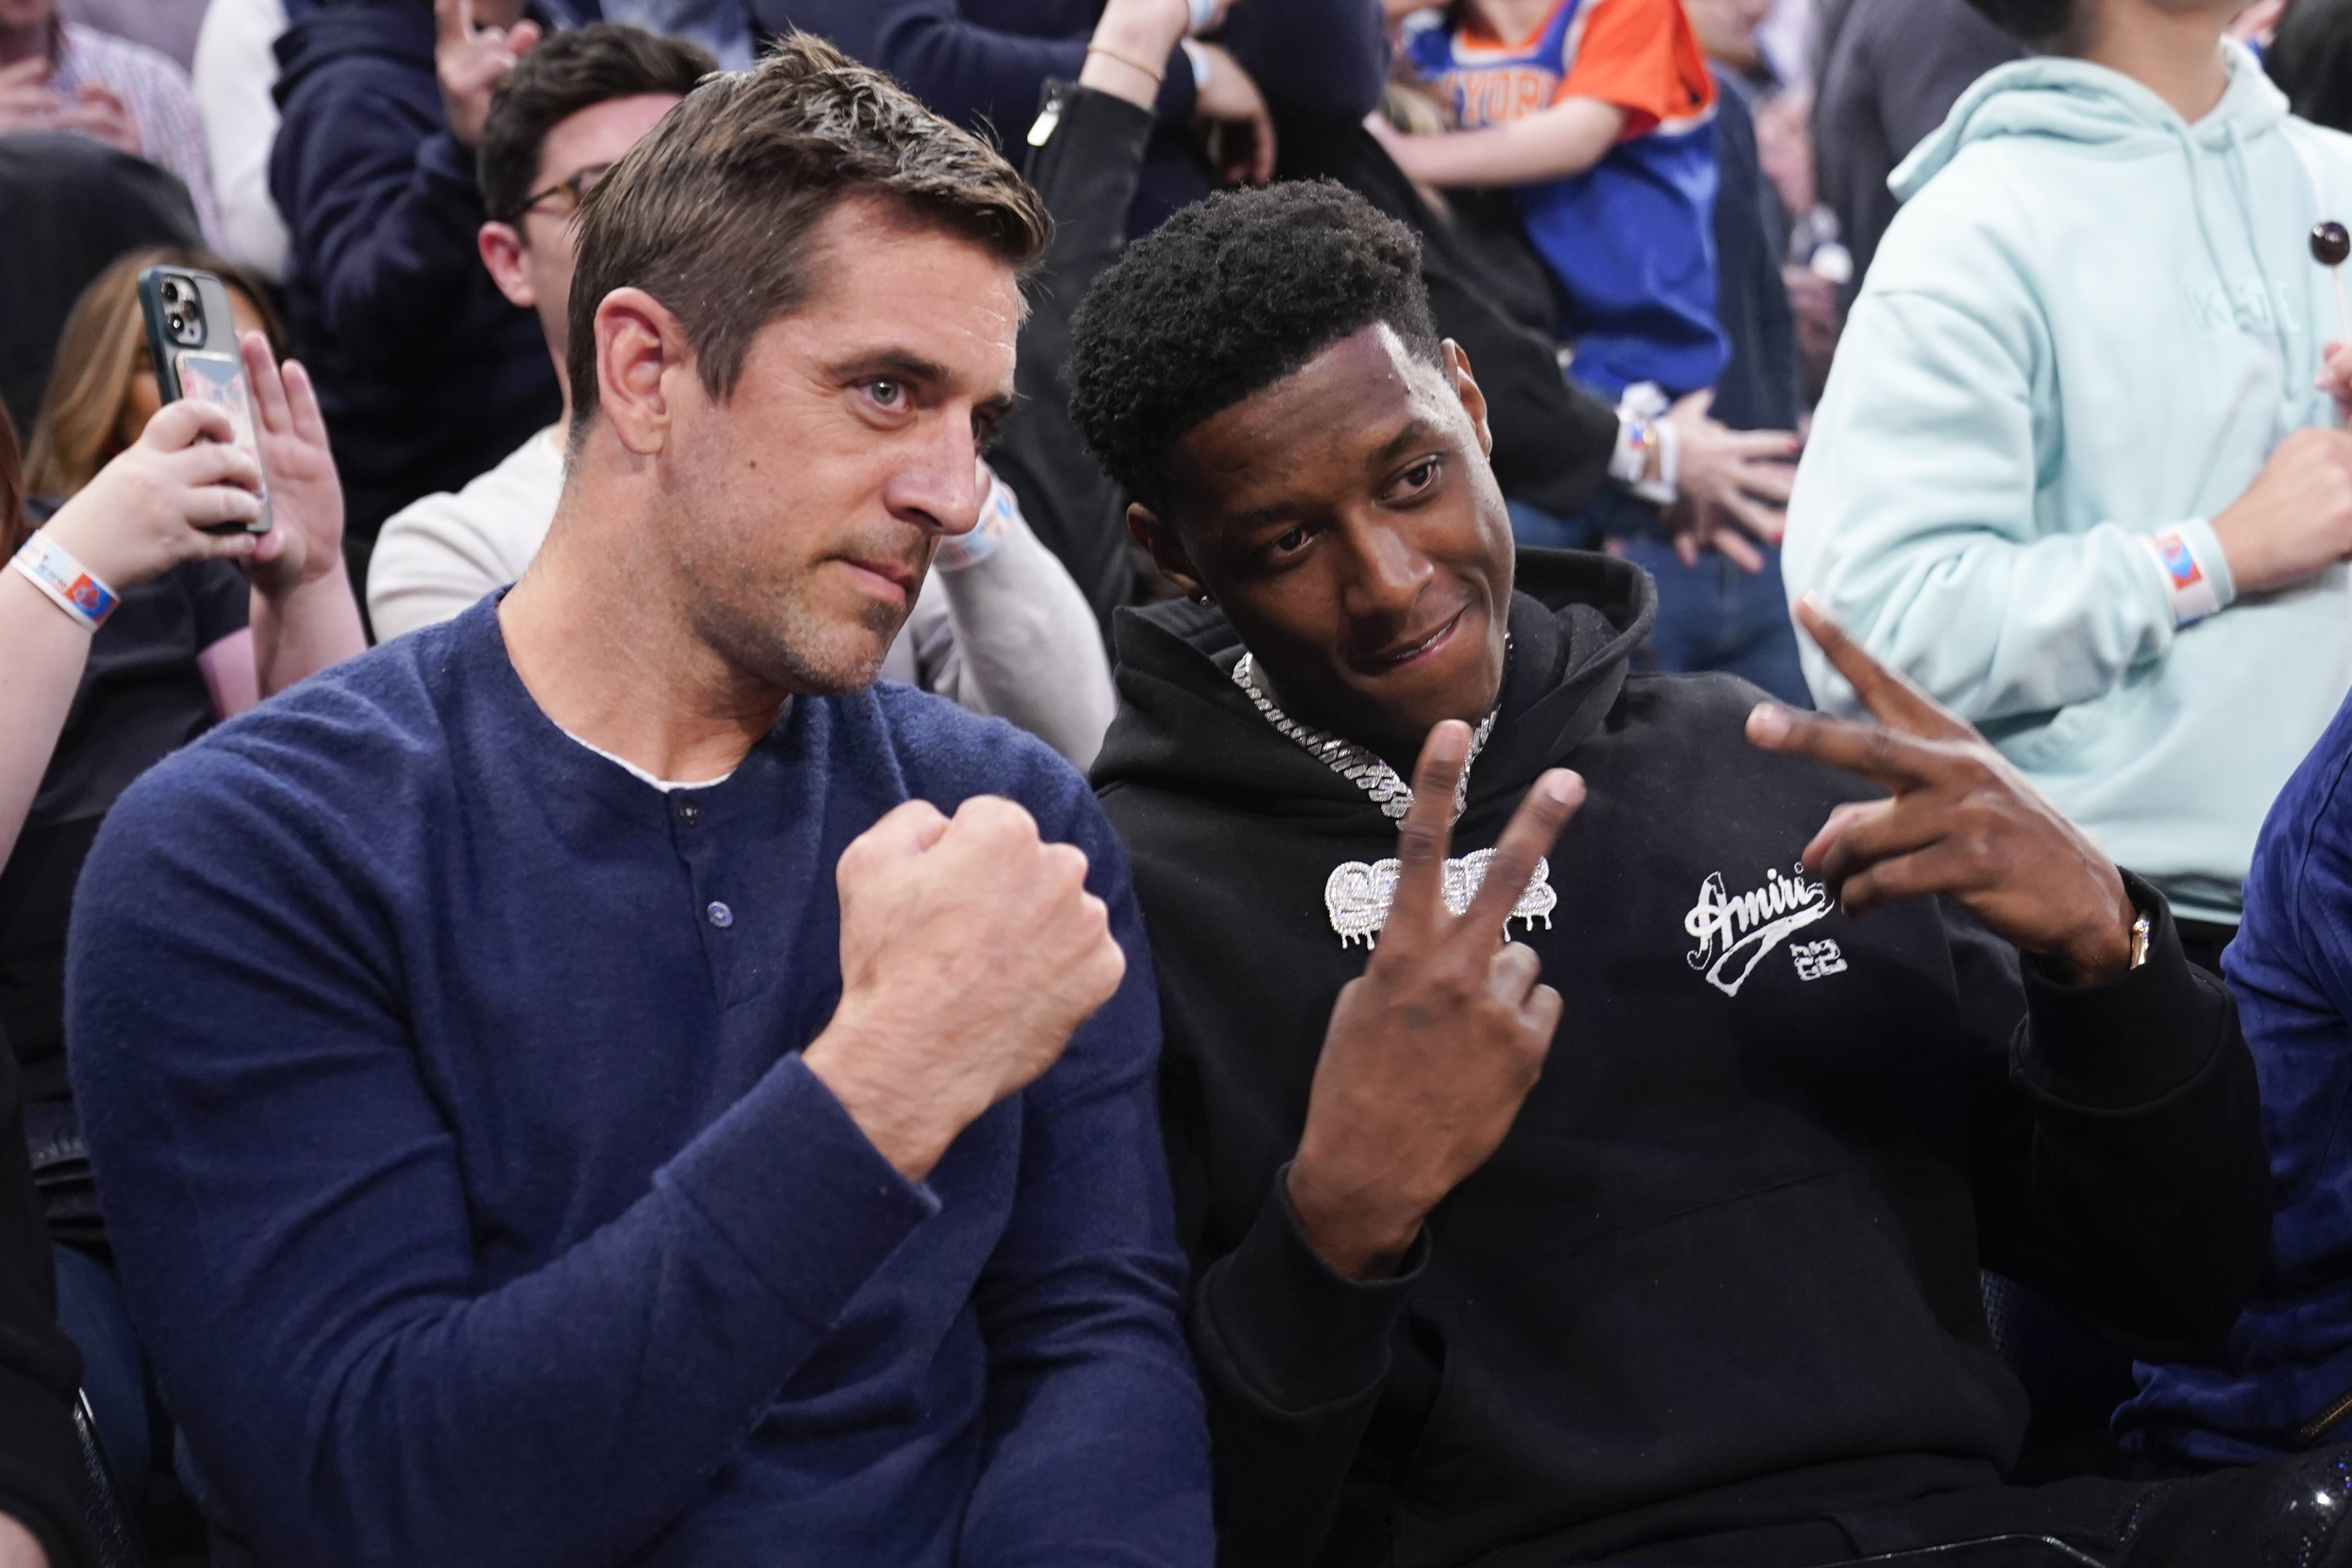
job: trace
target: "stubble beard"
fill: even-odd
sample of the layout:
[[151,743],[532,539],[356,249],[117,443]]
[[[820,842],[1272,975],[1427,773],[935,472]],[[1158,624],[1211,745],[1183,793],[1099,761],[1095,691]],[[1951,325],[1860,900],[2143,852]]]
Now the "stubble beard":
[[912,609],[899,610],[871,600],[854,616],[829,616],[810,602],[803,584],[796,582],[752,604],[715,595],[705,596],[697,617],[697,635],[731,664],[770,685],[795,694],[842,696],[863,690],[875,681],[889,647]]

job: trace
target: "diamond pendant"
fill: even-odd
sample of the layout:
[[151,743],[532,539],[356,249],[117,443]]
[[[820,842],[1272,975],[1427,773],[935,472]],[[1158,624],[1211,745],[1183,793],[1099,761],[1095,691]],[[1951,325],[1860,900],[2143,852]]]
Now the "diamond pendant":
[[[1370,949],[1387,921],[1401,872],[1401,862],[1393,858],[1372,862],[1347,861],[1335,868],[1327,880],[1325,897],[1330,922],[1345,948],[1360,940]],[[1449,911],[1457,917],[1466,912],[1486,878],[1496,850],[1488,848],[1444,862],[1443,896]],[[1538,919],[1549,931],[1559,898],[1549,881],[1549,859],[1540,858],[1528,882],[1506,920],[1506,937],[1510,920],[1519,920],[1530,931]]]

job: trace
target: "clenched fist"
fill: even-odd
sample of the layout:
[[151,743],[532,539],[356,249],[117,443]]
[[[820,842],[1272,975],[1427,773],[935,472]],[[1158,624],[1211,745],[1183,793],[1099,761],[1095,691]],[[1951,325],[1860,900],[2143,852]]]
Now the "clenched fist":
[[1032,1083],[1056,1061],[1075,1030],[1114,994],[1125,973],[1125,954],[1110,933],[1106,905],[1086,890],[1087,856],[1071,845],[1042,842],[1034,820],[1020,805],[999,796],[966,800],[951,820],[923,801],[904,803],[850,844],[838,864],[843,996],[831,1025],[804,1052],[805,1065],[835,1093],[875,1145],[910,1181],[921,1181],[957,1135],[992,1106]]

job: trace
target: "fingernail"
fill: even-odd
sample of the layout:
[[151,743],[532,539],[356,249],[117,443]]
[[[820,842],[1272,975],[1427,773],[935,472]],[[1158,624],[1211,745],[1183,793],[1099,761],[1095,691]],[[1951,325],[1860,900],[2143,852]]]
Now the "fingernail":
[[1567,770],[1555,770],[1547,773],[1538,784],[1544,800],[1555,805],[1564,805],[1570,803],[1581,783],[1580,776]]
[[1751,740],[1764,743],[1776,743],[1786,738],[1793,726],[1787,711],[1776,704],[1767,702],[1757,705],[1748,716],[1747,730]]

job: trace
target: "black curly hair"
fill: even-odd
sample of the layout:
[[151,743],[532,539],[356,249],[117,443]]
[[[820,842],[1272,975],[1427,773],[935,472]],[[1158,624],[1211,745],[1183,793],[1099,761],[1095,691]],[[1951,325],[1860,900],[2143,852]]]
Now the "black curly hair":
[[1158,510],[1167,494],[1166,455],[1175,441],[1206,419],[1299,369],[1328,347],[1374,323],[1389,324],[1416,356],[1442,363],[1413,233],[1336,182],[1318,180],[1221,193],[1178,213],[1102,272],[1074,315],[1068,376],[1073,419],[1092,454],[1133,499]]

